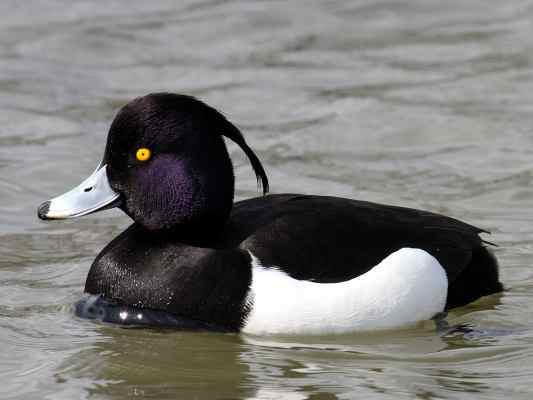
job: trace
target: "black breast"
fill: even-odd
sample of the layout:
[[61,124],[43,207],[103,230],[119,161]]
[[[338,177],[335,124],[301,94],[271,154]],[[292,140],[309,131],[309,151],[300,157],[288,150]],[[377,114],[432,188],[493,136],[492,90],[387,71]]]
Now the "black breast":
[[135,223],[105,247],[92,264],[86,283],[85,291],[90,294],[101,294],[116,303],[146,309],[164,310],[184,318],[212,323],[229,330],[239,330],[247,311],[245,301],[251,281],[250,255],[241,249],[219,249],[195,246],[173,239],[171,235],[152,235]]

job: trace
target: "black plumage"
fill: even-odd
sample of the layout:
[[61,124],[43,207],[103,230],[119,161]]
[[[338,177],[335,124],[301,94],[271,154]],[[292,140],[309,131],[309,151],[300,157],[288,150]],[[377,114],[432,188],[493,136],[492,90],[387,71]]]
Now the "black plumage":
[[450,284],[448,295],[447,308],[464,305],[478,298],[501,290],[496,262],[479,237],[480,229],[448,217],[424,211],[333,197],[281,194],[255,198],[235,203],[230,217],[221,233],[210,241],[201,243],[181,237],[174,232],[154,235],[135,223],[108,245],[96,259],[88,276],[85,292],[99,294],[126,304],[167,311],[179,316],[213,322],[231,330],[239,330],[246,316],[245,301],[251,278],[250,258],[247,252],[251,251],[266,266],[275,266],[296,279],[325,283],[342,282],[356,277],[368,271],[396,250],[406,247],[423,249],[435,257],[445,270]]
[[[248,297],[252,276],[252,253],[266,268],[275,266],[295,279],[324,283],[342,282],[359,276],[370,270],[393,252],[403,248],[423,249],[436,258],[446,272],[449,284],[446,308],[464,305],[480,297],[502,290],[496,261],[479,235],[483,230],[449,217],[425,211],[334,197],[287,194],[268,195],[233,203],[234,189],[233,168],[221,136],[226,136],[237,143],[247,155],[264,190],[268,192],[268,179],[262,165],[237,128],[213,108],[190,96],[159,93],[136,99],[121,110],[111,125],[102,165],[106,165],[109,185],[121,197],[113,202],[136,222],[106,246],[92,264],[85,286],[86,293],[102,296],[115,307],[158,312],[145,320],[179,326],[215,326],[223,330],[237,331],[242,327],[253,304]],[[135,160],[135,151],[139,148],[149,148],[153,155],[148,161]],[[50,204],[40,207],[39,216],[45,220]],[[161,311],[174,316],[167,319],[161,317]]]

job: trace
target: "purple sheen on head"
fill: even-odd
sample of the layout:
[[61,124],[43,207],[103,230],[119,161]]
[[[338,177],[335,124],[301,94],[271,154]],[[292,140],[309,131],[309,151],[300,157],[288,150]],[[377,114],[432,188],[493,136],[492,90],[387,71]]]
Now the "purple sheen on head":
[[[201,101],[189,96],[164,93],[156,93],[135,99],[120,110],[111,126],[104,156],[111,187],[121,195],[123,210],[138,223],[150,230],[165,230],[177,228],[186,231],[215,233],[222,230],[233,206],[234,188],[233,167],[222,136],[226,136],[237,143],[246,153],[256,174],[263,184],[265,192],[268,188],[268,181],[263,168],[237,128],[221,114]],[[135,158],[136,152],[141,146],[151,149],[152,157],[144,163]]]
[[186,165],[172,155],[160,155],[147,165],[136,169],[136,173],[131,177],[129,190],[129,194],[126,198],[126,206],[133,219],[148,229],[152,230],[171,227],[171,226],[184,223],[193,218],[201,209],[202,198],[201,189],[193,182],[194,178],[186,169]]
[[200,174],[200,170],[193,168],[189,159],[177,157],[171,154],[160,154],[147,164],[135,169],[135,173],[130,177],[127,189],[126,204],[126,211],[134,220],[150,230],[168,229],[178,226],[186,226],[204,220],[212,219],[213,225],[218,217],[225,219],[231,209],[233,198],[233,181],[224,183],[227,189],[221,189],[220,193],[214,194],[213,189],[218,187],[217,182],[208,175]]

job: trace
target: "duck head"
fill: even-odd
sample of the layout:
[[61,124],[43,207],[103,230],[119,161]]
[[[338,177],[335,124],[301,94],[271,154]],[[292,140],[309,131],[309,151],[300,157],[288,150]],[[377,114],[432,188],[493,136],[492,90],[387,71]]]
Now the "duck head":
[[245,141],[239,130],[220,113],[211,107],[191,96],[166,93],[156,93],[135,99],[120,110],[111,125],[102,162],[90,176],[74,189],[40,205],[37,216],[42,219],[64,219],[77,217],[114,207],[119,207],[134,220],[147,229],[153,231],[183,228],[216,230],[217,226],[222,227],[232,208],[234,192],[234,179],[233,168],[222,135],[238,144],[248,157],[264,193],[268,192],[268,180],[261,163]]

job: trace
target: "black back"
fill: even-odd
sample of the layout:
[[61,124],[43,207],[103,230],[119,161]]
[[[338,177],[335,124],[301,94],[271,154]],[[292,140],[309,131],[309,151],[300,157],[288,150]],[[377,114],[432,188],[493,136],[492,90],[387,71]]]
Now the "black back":
[[438,259],[446,271],[450,282],[454,280],[470,261],[473,249],[483,244],[478,235],[482,230],[452,218],[424,211],[333,197],[290,195],[273,195],[265,198],[258,198],[236,203],[232,211],[228,233],[239,231],[235,241],[241,241],[239,247],[250,251],[265,263],[278,266],[295,278],[323,282],[338,282],[353,278],[369,270],[391,253],[404,247],[424,249]]

